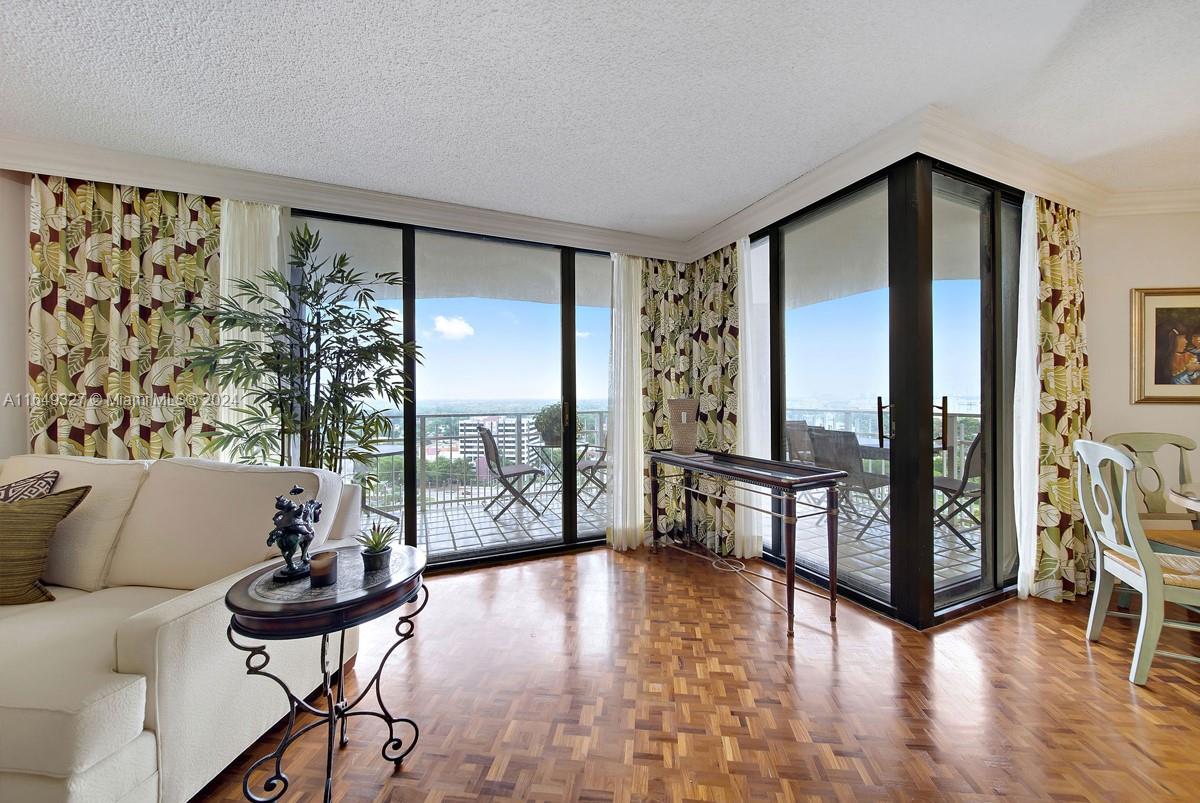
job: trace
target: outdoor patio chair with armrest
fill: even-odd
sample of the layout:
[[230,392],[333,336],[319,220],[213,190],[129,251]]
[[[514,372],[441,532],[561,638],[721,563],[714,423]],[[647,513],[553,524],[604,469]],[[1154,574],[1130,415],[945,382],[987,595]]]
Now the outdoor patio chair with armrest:
[[982,462],[981,437],[976,435],[969,448],[962,476],[958,478],[943,476],[935,476],[933,481],[934,489],[943,494],[945,502],[935,508],[934,515],[938,522],[950,530],[969,550],[974,552],[976,548],[953,523],[953,519],[960,514],[964,515],[978,527],[982,527],[982,522],[971,509],[972,505],[980,500],[983,494],[981,483],[982,479]]
[[543,474],[541,469],[525,464],[502,465],[494,435],[486,426],[478,426],[477,430],[483,445],[485,459],[489,470],[498,481],[502,488],[491,501],[483,508],[485,512],[507,495],[512,497],[492,518],[497,521],[514,503],[519,502],[540,517],[540,512],[525,494]]
[[[854,504],[852,495],[864,496],[869,500],[874,510],[859,531],[856,540],[860,540],[871,525],[877,520],[889,522],[888,504],[890,499],[891,481],[889,476],[868,472],[864,469],[860,445],[856,434],[848,431],[809,428],[808,433],[811,440],[814,463],[819,466],[847,472],[847,477],[839,483],[841,494],[848,508],[861,517],[862,515]],[[883,489],[885,493],[882,498],[876,496],[874,492]]]
[[810,463],[814,461],[811,434],[814,430],[820,430],[824,428],[809,425],[806,420],[786,421],[787,459],[792,462]]
[[[600,472],[606,472],[607,468],[606,462],[607,446],[590,446],[584,450],[577,462],[577,470],[581,479],[578,489],[578,494],[588,509],[592,508],[596,502],[607,490],[607,486],[605,477],[600,476]],[[596,489],[590,500],[584,499],[584,495],[588,488],[594,485]],[[589,452],[594,452],[594,456],[589,456]]]

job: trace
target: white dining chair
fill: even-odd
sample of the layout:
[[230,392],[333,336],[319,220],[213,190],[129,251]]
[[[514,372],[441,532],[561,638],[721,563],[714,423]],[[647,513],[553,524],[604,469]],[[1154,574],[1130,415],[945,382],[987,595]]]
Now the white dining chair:
[[[1077,488],[1086,526],[1095,546],[1097,575],[1087,633],[1089,641],[1098,641],[1108,615],[1140,619],[1130,676],[1131,683],[1144,685],[1155,654],[1200,663],[1200,657],[1156,650],[1163,625],[1200,632],[1200,624],[1165,619],[1165,602],[1191,606],[1200,605],[1200,557],[1154,553],[1144,532],[1137,509],[1133,456],[1123,448],[1086,440],[1076,440],[1072,446],[1080,468],[1077,474]],[[1143,595],[1140,615],[1108,611],[1115,580],[1121,580]]]

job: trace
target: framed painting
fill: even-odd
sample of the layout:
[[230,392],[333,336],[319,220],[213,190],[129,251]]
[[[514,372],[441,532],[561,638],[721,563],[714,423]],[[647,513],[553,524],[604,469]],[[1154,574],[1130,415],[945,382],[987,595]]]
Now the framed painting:
[[1200,287],[1194,288],[1163,288],[1133,289],[1132,294],[1131,388],[1133,403],[1200,403]]

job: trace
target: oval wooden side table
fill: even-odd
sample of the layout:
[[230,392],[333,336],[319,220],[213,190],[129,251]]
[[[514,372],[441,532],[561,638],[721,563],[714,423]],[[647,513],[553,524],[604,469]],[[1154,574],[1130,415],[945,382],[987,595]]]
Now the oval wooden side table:
[[[282,561],[242,578],[227,593],[225,602],[232,615],[226,638],[237,649],[246,653],[247,675],[259,675],[273,680],[287,696],[290,708],[283,737],[275,750],[253,762],[245,773],[242,786],[246,799],[260,803],[277,800],[286,793],[290,781],[282,768],[285,751],[302,735],[323,725],[327,728],[326,763],[324,801],[332,800],[333,757],[335,740],[343,747],[348,743],[347,720],[358,715],[378,718],[388,726],[388,735],[380,754],[398,766],[414,748],[420,733],[415,721],[392,714],[384,702],[381,688],[382,674],[391,654],[414,634],[414,618],[425,608],[429,592],[422,579],[426,564],[425,555],[409,545],[393,547],[389,569],[366,572],[357,546],[337,548],[338,580],[334,586],[313,589],[307,579],[284,584],[271,577]],[[267,669],[270,659],[266,645],[240,644],[234,635],[270,641],[321,636],[321,657],[323,709],[308,702]],[[349,702],[344,694],[345,631],[395,610],[409,602],[418,602],[416,608],[402,612],[395,627],[396,641],[386,650],[374,675]],[[263,796],[251,790],[252,774],[267,762],[273,762],[271,773],[262,784]],[[329,637],[339,633],[337,671],[329,671]],[[313,714],[317,720],[296,728],[297,713]],[[358,708],[372,693],[380,710]],[[412,730],[408,742],[395,734],[399,724]]]

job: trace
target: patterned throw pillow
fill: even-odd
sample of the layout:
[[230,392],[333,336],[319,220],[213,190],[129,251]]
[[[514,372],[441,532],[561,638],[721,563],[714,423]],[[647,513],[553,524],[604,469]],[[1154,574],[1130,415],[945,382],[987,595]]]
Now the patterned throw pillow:
[[0,503],[12,502],[39,498],[48,495],[52,490],[59,478],[59,471],[52,470],[18,480],[5,485],[0,485]]
[[0,504],[0,605],[21,604],[54,600],[53,596],[40,581],[48,556],[49,544],[59,522],[75,509],[91,490],[91,486],[81,486],[38,498]]

